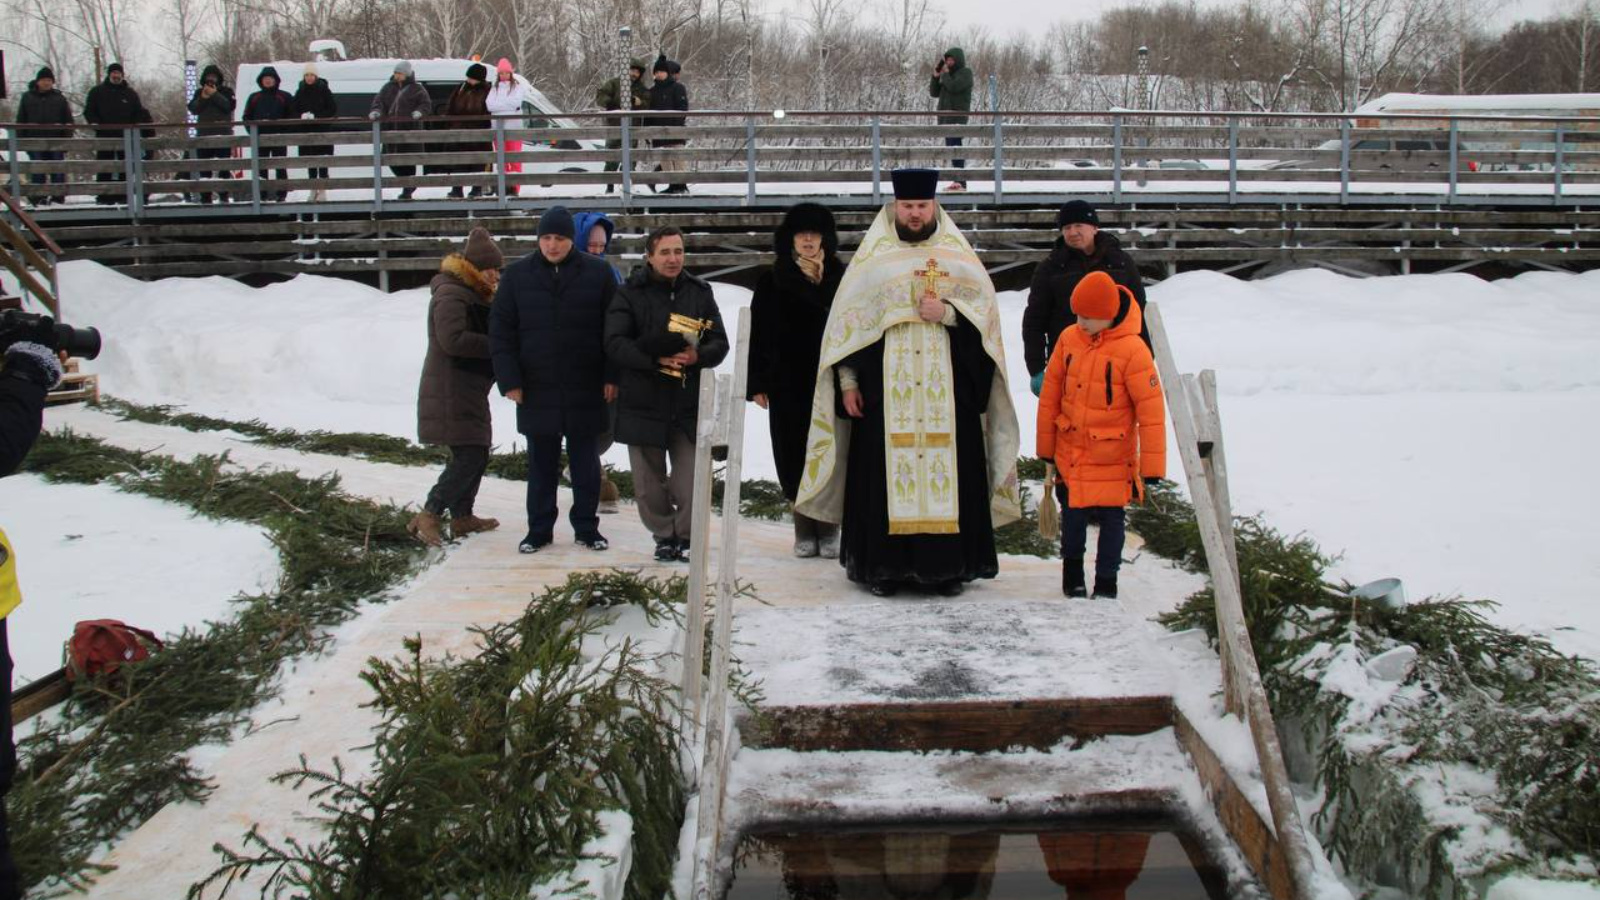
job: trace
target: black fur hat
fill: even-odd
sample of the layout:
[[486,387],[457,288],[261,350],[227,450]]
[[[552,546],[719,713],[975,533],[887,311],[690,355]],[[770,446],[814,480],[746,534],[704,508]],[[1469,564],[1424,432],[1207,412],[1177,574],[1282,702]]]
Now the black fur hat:
[[782,223],[774,234],[774,251],[780,258],[793,254],[793,239],[795,234],[808,231],[822,234],[824,256],[834,256],[838,249],[837,229],[833,214],[827,207],[814,203],[805,202],[797,204],[789,208]]

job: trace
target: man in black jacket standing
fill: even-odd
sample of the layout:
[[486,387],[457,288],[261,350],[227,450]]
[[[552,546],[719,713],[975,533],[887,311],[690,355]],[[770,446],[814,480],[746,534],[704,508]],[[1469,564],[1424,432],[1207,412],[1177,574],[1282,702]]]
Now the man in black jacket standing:
[[[114,62],[108,66],[105,80],[91,89],[86,98],[83,115],[86,122],[102,127],[96,129],[95,138],[122,141],[126,139],[127,128],[118,126],[132,126],[152,121],[139,96],[126,79],[123,67],[120,63]],[[126,153],[120,149],[102,149],[95,152],[97,161],[124,160]],[[100,171],[95,177],[98,182],[125,182],[125,171],[120,169],[113,172]],[[110,194],[97,194],[96,203],[110,205],[119,202],[119,198]]]
[[[1063,331],[1078,321],[1071,309],[1070,296],[1080,280],[1092,271],[1105,271],[1117,283],[1129,288],[1142,311],[1146,297],[1138,267],[1114,235],[1100,231],[1097,213],[1093,206],[1083,200],[1071,200],[1058,211],[1057,222],[1061,233],[1048,257],[1036,265],[1022,322],[1024,356],[1034,394],[1040,394],[1044,372],[1055,342]],[[1149,344],[1148,327],[1141,329],[1141,337]]]
[[528,532],[517,548],[523,553],[535,553],[551,543],[558,514],[556,491],[561,471],[560,456],[564,440],[571,472],[573,501],[568,517],[578,544],[597,551],[609,548],[598,528],[598,507],[601,473],[596,439],[610,426],[607,405],[616,396],[615,379],[610,377],[603,339],[607,313],[617,286],[609,265],[574,248],[575,226],[570,212],[556,205],[539,217],[538,250],[506,268],[490,310],[489,341],[495,378],[503,395],[517,404],[518,431],[528,438]]
[[[201,137],[226,137],[233,132],[232,120],[236,102],[235,93],[227,83],[220,67],[209,63],[202,72],[200,85],[188,104],[189,111],[195,115],[198,123],[197,135]],[[231,158],[231,148],[227,146],[206,146],[198,148],[197,157],[202,160]],[[198,172],[198,177],[203,180],[215,178],[226,179],[231,177],[231,170],[225,169]],[[212,192],[201,192],[199,198],[202,203],[212,203]],[[228,200],[225,192],[222,199]]]
[[[661,226],[647,237],[646,263],[619,288],[606,318],[605,339],[608,358],[620,375],[614,439],[628,445],[639,517],[655,538],[657,561],[688,561],[693,490],[693,457],[698,419],[699,380],[703,370],[714,369],[726,357],[730,345],[709,283],[684,273],[685,252],[682,232],[674,226]],[[690,319],[710,324],[703,330],[688,334],[682,330]],[[681,317],[677,329],[670,327],[674,315]]]
[[[20,137],[25,140],[56,140],[72,137],[73,114],[66,98],[55,86],[54,72],[48,67],[42,67],[20,99],[16,123],[41,126],[57,125],[65,127],[51,128],[33,128],[21,130]],[[66,157],[63,150],[36,149],[27,151],[32,161],[61,161]],[[44,194],[35,201],[41,206],[56,202],[65,203],[65,195]],[[65,183],[65,172],[51,172],[48,177],[51,183],[60,185]],[[34,173],[29,177],[34,185],[46,184],[46,174]]]
[[[262,123],[257,126],[260,135],[273,135],[285,133],[296,129],[292,121],[296,116],[293,97],[280,87],[280,77],[274,66],[265,66],[257,77],[258,90],[247,99],[242,117],[242,121]],[[265,159],[287,157],[288,147],[284,145],[269,146],[258,142],[258,149],[261,160],[260,177],[264,183],[268,173]],[[277,181],[284,182],[288,177],[287,169],[275,169]],[[287,198],[287,192],[280,190],[275,193],[275,199],[281,202]]]
[[[669,60],[663,54],[658,57],[653,66],[654,83],[650,89],[650,107],[652,111],[674,111],[687,112],[689,108],[687,88],[673,74],[678,67],[676,63]],[[647,124],[659,127],[683,127],[686,123],[686,116],[670,116],[652,119]],[[652,146],[659,148],[685,147],[686,141],[682,139],[656,139]],[[657,165],[657,171],[680,172],[686,167],[682,161],[673,160]],[[687,183],[671,183],[661,193],[674,194],[688,193]]]

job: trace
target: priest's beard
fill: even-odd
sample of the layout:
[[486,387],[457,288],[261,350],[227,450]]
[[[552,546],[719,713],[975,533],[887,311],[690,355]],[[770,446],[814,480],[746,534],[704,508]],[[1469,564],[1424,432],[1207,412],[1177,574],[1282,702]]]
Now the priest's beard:
[[919,243],[927,240],[932,237],[938,226],[938,219],[931,219],[920,229],[912,230],[897,220],[895,226],[899,239],[904,242]]

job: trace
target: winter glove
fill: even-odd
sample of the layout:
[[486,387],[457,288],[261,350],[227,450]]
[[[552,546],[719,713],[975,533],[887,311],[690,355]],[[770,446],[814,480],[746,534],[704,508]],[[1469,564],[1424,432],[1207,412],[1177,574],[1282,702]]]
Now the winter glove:
[[303,112],[300,117],[303,120],[307,120],[315,118],[314,114],[310,112]]
[[1046,371],[1043,370],[1033,375],[1030,382],[1032,392],[1036,397],[1041,395]]
[[641,350],[648,354],[653,359],[671,356],[683,350],[688,346],[687,342],[681,334],[663,331],[653,335],[648,335],[638,339],[637,344]]
[[371,111],[368,116],[369,120],[375,121],[379,119],[380,115],[378,111]]
[[50,347],[32,340],[24,340],[12,344],[5,352],[4,374],[31,382],[50,391],[60,384],[63,374],[62,366],[54,350]]
[[414,110],[411,114],[412,120],[420,120],[423,116],[422,111],[418,110]]

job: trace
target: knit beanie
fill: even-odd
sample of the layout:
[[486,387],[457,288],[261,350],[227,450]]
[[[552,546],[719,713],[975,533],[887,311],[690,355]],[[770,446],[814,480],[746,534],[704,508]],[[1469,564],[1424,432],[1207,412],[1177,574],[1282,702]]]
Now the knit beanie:
[[1119,287],[1107,273],[1100,271],[1094,271],[1084,276],[1073,290],[1070,302],[1073,313],[1081,318],[1112,320],[1117,316],[1121,303]]
[[466,77],[469,79],[474,79],[479,81],[483,81],[487,79],[487,71],[486,67],[478,63],[473,63],[466,71]]
[[55,80],[55,75],[53,71],[48,65],[39,69],[35,76],[35,80],[49,79],[53,81]]
[[496,67],[498,73],[512,73],[514,69],[513,65],[509,59],[503,57],[498,62]]
[[469,234],[463,250],[463,255],[468,262],[481,271],[504,268],[504,256],[494,239],[486,229],[480,226],[472,229]]
[[308,62],[303,65],[302,77],[306,74],[317,75],[318,71],[315,62]]
[[547,235],[556,235],[563,236],[569,239],[575,239],[576,231],[573,216],[564,206],[557,205],[550,208],[543,213],[539,220],[537,234],[541,237]]
[[1084,200],[1073,200],[1064,204],[1058,212],[1057,221],[1058,230],[1071,224],[1082,223],[1099,226],[1096,209]]
[[637,70],[642,73],[646,71],[649,67],[643,58],[633,58],[629,60],[629,70]]
[[657,72],[661,72],[665,73],[670,71],[670,67],[669,62],[662,52],[654,62],[652,68],[652,73]]
[[108,75],[114,72],[119,73],[125,72],[121,62],[113,62],[108,65],[106,71]]
[[395,66],[393,70],[395,73],[399,73],[409,77],[413,74],[413,68],[411,63],[406,60],[400,60]]

